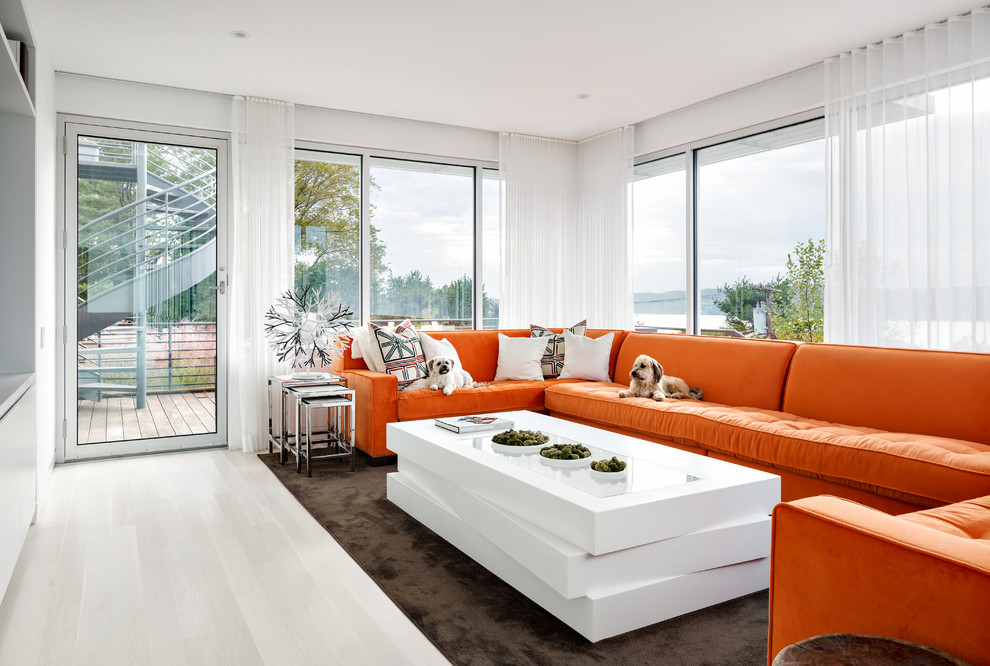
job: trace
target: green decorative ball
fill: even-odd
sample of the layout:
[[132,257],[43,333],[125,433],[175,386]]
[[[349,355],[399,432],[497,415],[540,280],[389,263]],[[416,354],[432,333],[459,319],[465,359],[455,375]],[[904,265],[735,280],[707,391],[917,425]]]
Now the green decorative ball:
[[547,458],[561,460],[578,460],[590,457],[591,453],[589,449],[579,444],[570,444],[564,445],[558,444],[540,449],[540,455]]
[[618,460],[614,455],[611,459],[604,459],[597,461],[593,461],[590,465],[590,469],[601,472],[609,472],[614,473],[623,471],[626,467],[627,462]]
[[492,441],[495,443],[510,446],[534,446],[543,444],[549,441],[548,436],[539,431],[519,430],[510,429],[492,436]]

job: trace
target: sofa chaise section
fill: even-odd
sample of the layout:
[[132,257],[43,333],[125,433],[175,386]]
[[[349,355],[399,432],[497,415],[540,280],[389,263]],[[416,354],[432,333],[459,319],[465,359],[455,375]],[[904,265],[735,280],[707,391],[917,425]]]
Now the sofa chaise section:
[[[778,474],[782,479],[782,498],[786,500],[829,492],[896,513],[941,505],[990,493],[990,447],[985,443],[990,422],[988,383],[978,379],[990,377],[990,355],[819,345],[801,345],[681,336],[630,334],[617,358],[617,373],[641,352],[659,359],[666,371],[705,388],[705,402],[618,399],[619,384],[577,384],[547,388],[546,405],[551,414],[594,424]],[[931,377],[962,375],[958,392],[925,395]]]
[[990,664],[990,632],[986,631],[990,613],[990,496],[898,516],[894,516],[840,498],[820,496],[780,504],[774,509],[771,560],[770,626],[768,662],[790,644],[821,634],[852,633],[885,636],[928,645],[944,651],[971,664]]

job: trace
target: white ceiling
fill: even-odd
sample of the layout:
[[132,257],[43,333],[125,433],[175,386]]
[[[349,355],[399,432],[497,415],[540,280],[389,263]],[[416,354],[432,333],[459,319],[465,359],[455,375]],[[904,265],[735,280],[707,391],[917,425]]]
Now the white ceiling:
[[[50,48],[55,70],[223,93],[263,96],[302,104],[493,130],[519,132],[579,140],[618,126],[634,123],[819,62],[826,57],[973,9],[975,0],[678,0],[280,0],[274,3],[261,0],[25,0],[39,38]],[[228,36],[231,30],[249,31],[251,38],[238,40]]]

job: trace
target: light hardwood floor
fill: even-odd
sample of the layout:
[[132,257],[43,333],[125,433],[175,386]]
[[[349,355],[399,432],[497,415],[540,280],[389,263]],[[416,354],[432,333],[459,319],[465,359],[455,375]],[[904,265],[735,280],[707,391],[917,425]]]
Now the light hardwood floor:
[[59,466],[54,471],[40,519],[31,529],[0,611],[0,665],[43,664],[445,664],[449,663],[310,515],[296,501],[253,454],[214,450]]

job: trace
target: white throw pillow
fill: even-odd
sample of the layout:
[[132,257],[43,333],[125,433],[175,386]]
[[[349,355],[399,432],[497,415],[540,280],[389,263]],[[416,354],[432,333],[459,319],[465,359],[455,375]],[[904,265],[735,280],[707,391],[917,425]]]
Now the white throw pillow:
[[546,341],[542,338],[516,338],[510,337],[498,333],[499,351],[495,381],[508,380],[544,380],[541,362],[546,346]]
[[376,372],[385,372],[384,362],[378,347],[370,330],[370,325],[366,325],[352,330],[352,356],[355,358],[363,358],[363,359],[369,370]]
[[596,339],[578,335],[566,331],[563,333],[565,350],[564,363],[559,378],[583,379],[594,381],[611,381],[608,372],[611,349],[614,333],[611,332]]
[[445,356],[454,360],[454,370],[464,370],[456,350],[447,338],[437,341],[421,331],[419,335],[425,359],[427,363],[437,356]]

